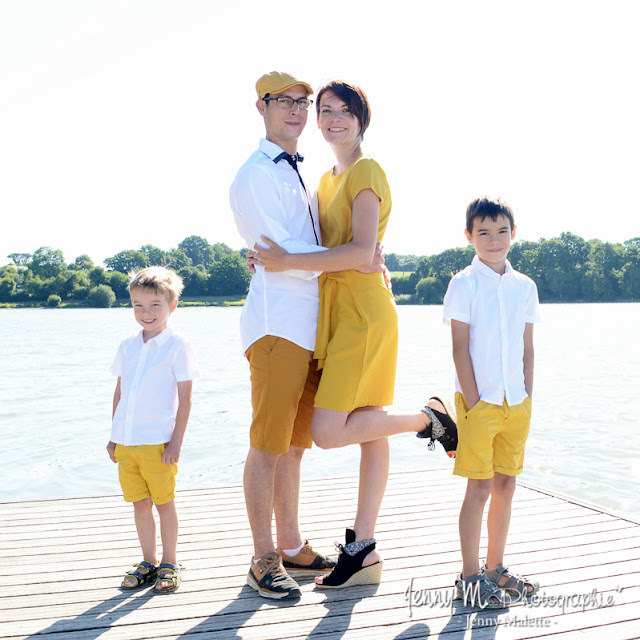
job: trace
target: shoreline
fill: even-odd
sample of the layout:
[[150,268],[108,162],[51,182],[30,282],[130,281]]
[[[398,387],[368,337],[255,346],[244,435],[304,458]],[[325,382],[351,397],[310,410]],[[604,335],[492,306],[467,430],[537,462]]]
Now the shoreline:
[[[183,308],[192,307],[240,307],[244,305],[246,296],[213,296],[196,299],[180,299],[178,306]],[[14,302],[10,303],[0,302],[0,309],[43,309],[47,310],[66,309],[103,309],[108,307],[94,307],[81,303],[67,302],[54,307],[47,306],[47,301]],[[568,305],[593,304],[597,305],[618,304],[640,304],[640,299],[618,299],[607,301],[594,301],[582,300],[568,301],[556,300],[540,301],[540,305]],[[395,297],[396,304],[404,306],[422,306],[426,307],[441,306],[442,303],[435,304],[423,303],[412,301],[408,302],[403,298],[404,294]],[[130,308],[130,301],[126,299],[118,299],[110,308]]]
[[[65,302],[53,307],[48,306],[46,301],[4,302],[0,302],[0,309],[80,309],[131,308],[131,303],[129,298],[120,298],[110,307],[98,307],[87,305],[84,301],[80,302]],[[246,296],[244,295],[234,295],[232,296],[208,296],[200,298],[190,297],[185,297],[179,301],[179,307],[230,307],[243,306]]]

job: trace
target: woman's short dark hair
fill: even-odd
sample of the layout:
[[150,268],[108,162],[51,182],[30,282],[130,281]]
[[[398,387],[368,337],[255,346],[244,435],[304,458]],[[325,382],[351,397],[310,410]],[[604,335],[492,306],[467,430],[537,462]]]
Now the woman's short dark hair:
[[369,102],[367,96],[361,88],[343,81],[335,80],[324,85],[316,92],[316,105],[317,115],[320,116],[320,105],[323,94],[330,91],[343,101],[358,121],[360,128],[360,137],[362,138],[369,125],[371,113]]

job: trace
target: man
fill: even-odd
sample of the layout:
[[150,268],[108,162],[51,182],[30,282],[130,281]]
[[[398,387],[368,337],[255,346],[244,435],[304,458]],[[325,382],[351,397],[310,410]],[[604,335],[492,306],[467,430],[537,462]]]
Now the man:
[[[305,448],[311,448],[310,423],[318,375],[312,363],[318,315],[318,273],[298,270],[272,274],[257,266],[241,316],[241,345],[250,364],[253,414],[249,449],[244,472],[245,499],[254,543],[254,554],[246,582],[264,598],[300,598],[300,588],[287,572],[329,572],[336,564],[313,549],[301,535],[298,522],[298,507],[301,459]],[[230,190],[230,201],[238,230],[251,250],[264,234],[292,253],[321,251],[318,221],[313,218],[309,197],[298,171],[297,141],[307,122],[312,86],[288,74],[274,71],[261,77],[256,84],[258,99],[256,105],[265,122],[266,136],[238,172]],[[273,542],[271,522],[275,510],[277,550]]]

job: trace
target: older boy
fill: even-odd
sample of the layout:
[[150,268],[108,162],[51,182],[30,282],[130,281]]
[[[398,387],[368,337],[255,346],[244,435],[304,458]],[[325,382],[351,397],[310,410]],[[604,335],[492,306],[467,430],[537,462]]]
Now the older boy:
[[[456,403],[459,437],[454,474],[468,478],[467,488],[460,514],[459,523],[463,568],[456,585],[457,596],[466,599],[470,594],[481,607],[499,607],[505,605],[503,590],[511,596],[526,597],[539,589],[538,583],[509,571],[503,564],[516,476],[522,472],[525,444],[529,432],[534,368],[533,323],[539,320],[537,288],[530,278],[514,270],[506,258],[516,230],[512,208],[502,200],[483,197],[473,201],[467,208],[465,236],[477,251],[472,264],[451,280],[444,302],[444,321],[451,325],[456,379]],[[488,546],[486,563],[481,572],[478,559],[483,510],[489,495],[491,499],[488,517]]]
[[[192,381],[200,376],[192,347],[168,326],[170,316],[176,308],[183,285],[181,277],[164,267],[150,267],[131,275],[129,290],[136,320],[143,330],[122,342],[110,371],[118,377],[113,403],[113,417],[111,437],[107,450],[112,461],[118,463],[120,480],[125,501],[133,503],[136,526],[143,557],[124,577],[121,588],[132,589],[154,582],[155,593],[169,593],[177,590],[181,581],[181,569],[177,561],[178,518],[174,500],[175,478],[181,448],[191,408]],[[156,552],[156,527],[152,508],[154,504],[159,515],[163,555],[159,567]]]

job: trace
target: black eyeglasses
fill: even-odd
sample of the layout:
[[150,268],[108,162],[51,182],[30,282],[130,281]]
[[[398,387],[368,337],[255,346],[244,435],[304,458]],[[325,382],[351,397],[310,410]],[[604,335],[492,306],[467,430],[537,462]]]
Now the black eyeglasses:
[[294,99],[289,97],[283,96],[277,97],[266,97],[262,99],[266,102],[271,101],[276,101],[279,107],[286,109],[291,109],[294,103],[296,103],[299,110],[306,111],[313,102],[313,101],[307,98]]

